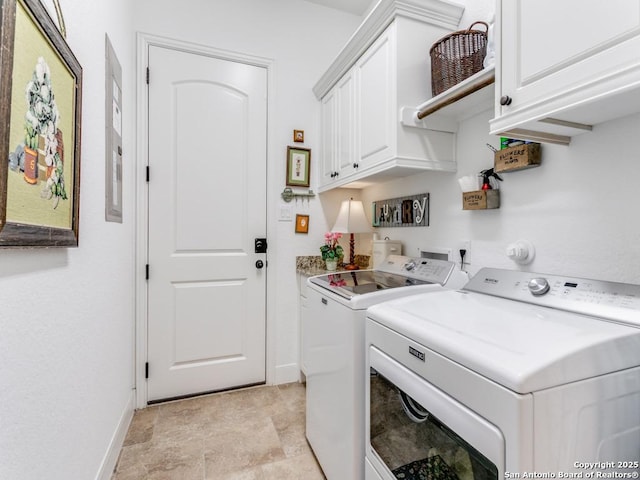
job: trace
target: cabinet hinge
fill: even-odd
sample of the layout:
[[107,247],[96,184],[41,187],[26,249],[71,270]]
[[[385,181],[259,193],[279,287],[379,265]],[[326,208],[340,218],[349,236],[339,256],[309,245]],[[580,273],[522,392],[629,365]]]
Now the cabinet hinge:
[[146,264],[145,267],[145,279],[148,280],[149,278],[149,264]]
[[145,379],[148,379],[149,377],[149,364],[147,361],[145,364]]
[[150,167],[148,166],[146,166],[146,182],[149,182],[150,176]]
[[149,84],[150,71],[148,66],[146,69],[146,83]]

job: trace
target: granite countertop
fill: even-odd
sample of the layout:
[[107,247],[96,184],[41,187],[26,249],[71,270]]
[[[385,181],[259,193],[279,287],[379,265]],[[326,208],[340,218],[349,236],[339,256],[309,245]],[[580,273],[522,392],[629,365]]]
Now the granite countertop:
[[[332,271],[327,270],[324,261],[321,256],[296,256],[296,272],[308,276],[312,276],[330,273]],[[361,269],[365,269],[369,268],[370,260],[370,255],[355,255],[354,261]],[[337,271],[342,271],[345,269],[339,264]]]

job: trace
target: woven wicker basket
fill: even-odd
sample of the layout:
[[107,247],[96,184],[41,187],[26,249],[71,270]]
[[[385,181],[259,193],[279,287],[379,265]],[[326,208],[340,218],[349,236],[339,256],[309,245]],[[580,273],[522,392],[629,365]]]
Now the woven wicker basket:
[[[483,62],[486,52],[488,24],[481,21],[473,23],[468,29],[454,32],[438,40],[430,49],[432,94],[435,96],[450,88],[483,68]],[[484,25],[486,31],[473,30],[474,25]]]

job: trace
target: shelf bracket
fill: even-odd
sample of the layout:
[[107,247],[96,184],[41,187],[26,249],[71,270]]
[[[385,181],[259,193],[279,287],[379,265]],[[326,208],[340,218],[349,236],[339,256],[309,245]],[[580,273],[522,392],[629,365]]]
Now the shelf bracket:
[[307,193],[302,193],[294,192],[290,187],[286,187],[281,194],[284,201],[288,203],[292,201],[293,198],[301,197],[306,198],[312,198],[316,196],[313,190],[309,189]]

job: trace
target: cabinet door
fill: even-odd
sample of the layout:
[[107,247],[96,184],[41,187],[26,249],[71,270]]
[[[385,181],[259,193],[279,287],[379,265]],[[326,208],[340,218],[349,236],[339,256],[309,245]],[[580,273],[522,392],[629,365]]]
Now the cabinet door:
[[322,98],[321,105],[321,150],[320,173],[320,186],[326,185],[333,182],[335,178],[337,158],[337,89],[334,88]]
[[360,170],[385,160],[391,158],[395,149],[395,62],[395,24],[392,24],[372,45],[363,55],[356,64],[358,84],[357,121],[359,125],[358,164]]
[[336,165],[338,173],[338,179],[343,178],[353,172],[358,160],[356,156],[356,96],[355,85],[356,87],[355,72],[353,69],[340,79],[337,85],[338,102],[337,111],[337,161]]
[[510,96],[511,104],[497,107],[498,116],[508,116],[526,110],[533,121],[547,117],[560,121],[592,124],[620,116],[616,110],[620,106],[614,102],[606,102],[591,109],[583,106],[601,96],[608,96],[628,86],[631,71],[637,83],[640,60],[640,1],[610,0],[606,2],[590,2],[588,8],[582,0],[503,0],[501,4],[501,90],[498,96]]
[[301,273],[298,274],[299,290],[299,330],[300,352],[300,369],[303,374],[306,375],[306,340],[304,327],[308,317],[307,298],[307,283],[308,276]]
[[307,337],[305,329],[305,325],[308,320],[308,298],[300,296],[300,302],[300,348],[300,369],[302,373],[306,376],[307,372],[307,355],[308,357]]

